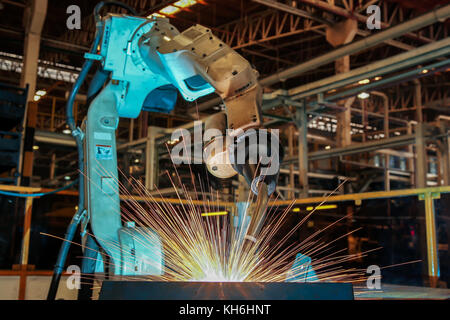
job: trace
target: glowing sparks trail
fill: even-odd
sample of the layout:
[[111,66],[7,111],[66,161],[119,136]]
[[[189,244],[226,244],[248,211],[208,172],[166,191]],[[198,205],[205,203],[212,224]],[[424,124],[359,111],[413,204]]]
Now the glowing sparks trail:
[[[195,200],[189,194],[175,168],[177,183],[172,180],[172,176],[166,172],[177,193],[179,203],[167,199],[161,194],[156,198],[138,181],[131,178],[131,188],[119,183],[120,192],[126,199],[122,209],[122,217],[124,221],[135,221],[137,229],[139,237],[130,233],[134,240],[144,246],[150,246],[152,242],[152,233],[145,230],[152,229],[158,234],[163,244],[164,274],[160,276],[147,276],[149,280],[168,281],[222,281],[282,282],[303,276],[305,279],[307,270],[302,266],[291,268],[298,252],[312,258],[311,266],[315,271],[318,278],[310,281],[361,281],[364,277],[364,270],[345,270],[340,267],[343,263],[360,258],[366,254],[347,255],[341,250],[329,253],[334,242],[348,235],[344,235],[330,242],[319,237],[323,232],[340,222],[343,218],[318,231],[300,243],[287,244],[287,240],[298,230],[311,215],[326,202],[327,198],[315,208],[307,213],[304,218],[279,241],[274,241],[276,234],[285,223],[293,203],[280,214],[277,207],[268,207],[266,199],[253,204],[253,193],[249,195],[248,203],[242,221],[249,217],[250,223],[234,228],[232,210],[219,202],[219,193],[210,190],[209,195],[215,194],[215,199],[208,198],[204,191],[194,193]],[[120,264],[131,265],[134,258],[126,251]],[[111,243],[113,250],[121,250],[119,243]],[[175,185],[181,187],[184,197],[179,194]],[[159,261],[143,261],[151,266]],[[191,172],[192,183],[195,187],[195,178]],[[129,281],[135,279],[128,276]]]
[[[343,269],[342,264],[365,256],[368,252],[350,255],[343,253],[347,249],[333,250],[333,244],[357,230],[352,231],[331,241],[326,241],[322,234],[347,217],[343,217],[311,235],[300,243],[287,243],[288,239],[306,222],[311,215],[327,201],[327,197],[313,209],[306,212],[304,217],[279,240],[275,238],[286,221],[294,202],[280,213],[279,207],[267,207],[268,199],[253,204],[253,192],[249,196],[247,206],[241,221],[250,217],[250,223],[235,227],[233,223],[233,210],[219,201],[219,192],[194,192],[195,200],[188,192],[175,168],[177,183],[172,180],[172,176],[166,172],[178,197],[177,201],[166,199],[160,193],[157,199],[139,181],[132,179],[131,188],[119,183],[120,192],[125,198],[122,208],[122,221],[134,221],[138,235],[130,233],[134,240],[141,245],[150,247],[154,241],[154,233],[146,230],[152,229],[160,238],[163,244],[164,272],[161,276],[146,276],[147,280],[164,281],[221,281],[275,282],[294,281],[300,277],[306,278],[307,270],[302,265],[292,268],[296,255],[300,253],[311,258],[311,265],[317,276],[313,281],[356,282],[365,280],[365,269]],[[134,266],[134,258],[130,252],[122,252],[123,261],[115,261],[116,265]],[[119,243],[110,243],[112,250],[122,250]],[[158,261],[147,260],[142,262],[149,265],[158,264]],[[128,280],[142,280],[142,277],[127,277]],[[183,198],[178,192],[176,185],[183,190]],[[192,183],[195,187],[195,178],[191,172]],[[215,199],[211,199],[211,195],[215,195]],[[109,173],[100,172],[104,175]]]

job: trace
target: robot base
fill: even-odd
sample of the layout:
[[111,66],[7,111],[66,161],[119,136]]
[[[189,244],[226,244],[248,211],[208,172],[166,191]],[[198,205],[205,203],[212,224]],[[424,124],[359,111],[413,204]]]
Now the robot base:
[[99,299],[102,300],[354,300],[352,283],[298,283],[274,282],[270,283],[254,282],[162,282],[140,281],[104,281],[100,293]]

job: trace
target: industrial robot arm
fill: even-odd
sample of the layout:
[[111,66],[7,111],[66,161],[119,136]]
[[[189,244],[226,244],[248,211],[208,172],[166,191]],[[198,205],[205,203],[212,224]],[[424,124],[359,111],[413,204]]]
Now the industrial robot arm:
[[[141,40],[141,52],[160,74],[166,74],[171,83],[178,88],[186,100],[193,100],[192,91],[208,94],[213,90],[223,99],[226,110],[226,115],[222,113],[217,114],[208,119],[205,125],[205,129],[218,129],[222,134],[222,139],[213,138],[205,145],[205,160],[208,170],[214,175],[220,178],[227,178],[237,173],[244,176],[254,193],[258,194],[258,183],[263,182],[268,185],[268,194],[274,193],[278,175],[279,157],[282,152],[278,142],[278,137],[266,130],[261,130],[262,124],[261,104],[262,100],[262,89],[257,79],[259,73],[252,68],[248,61],[212,34],[209,29],[199,25],[194,26],[180,33],[165,20],[158,20],[155,25]],[[270,157],[270,161],[260,161],[261,154]],[[224,143],[224,136],[233,139],[225,139],[227,143]],[[272,170],[266,170],[269,166]]]
[[[137,249],[139,236],[149,237],[136,228],[123,227],[121,222],[115,132],[118,125],[119,117],[136,118],[142,110],[151,111],[171,111],[177,99],[177,90],[188,102],[216,91],[222,97],[226,105],[227,115],[222,124],[226,123],[234,142],[222,150],[228,161],[224,164],[232,174],[239,173],[245,176],[254,193],[258,193],[257,185],[267,185],[269,195],[274,191],[279,168],[266,175],[256,161],[249,161],[252,157],[252,146],[261,145],[267,150],[271,144],[266,141],[278,142],[277,137],[269,133],[262,140],[258,130],[262,126],[261,105],[262,90],[257,80],[257,73],[245,59],[213,35],[209,29],[196,25],[180,33],[164,18],[146,18],[124,15],[108,14],[100,20],[102,33],[97,53],[89,53],[86,58],[101,61],[102,71],[110,74],[108,82],[90,104],[87,117],[84,123],[84,143],[86,175],[85,186],[86,207],[91,229],[97,241],[109,256],[112,273],[119,275],[162,274],[161,242],[155,234],[153,246]],[[206,160],[209,170],[215,174],[214,163],[214,156]],[[274,153],[278,158],[279,146],[276,142],[277,149]],[[239,150],[243,150],[243,157],[240,162]]]

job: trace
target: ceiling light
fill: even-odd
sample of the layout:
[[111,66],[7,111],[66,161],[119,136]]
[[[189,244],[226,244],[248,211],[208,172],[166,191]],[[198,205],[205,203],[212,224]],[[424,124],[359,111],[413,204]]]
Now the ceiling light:
[[65,175],[64,180],[71,180],[71,177],[70,176],[66,176]]
[[189,7],[197,3],[197,0],[180,0],[172,4],[178,7],[184,8]]
[[33,148],[33,150],[39,150],[39,146],[37,145],[35,145],[31,148]]
[[67,129],[65,129],[61,132],[64,134],[71,134],[71,130],[66,128]]
[[365,84],[371,83],[370,82],[370,80],[368,79],[365,79],[358,81],[358,84],[362,84],[360,85]]
[[169,140],[167,143],[167,144],[172,145],[177,143],[181,140],[177,139],[172,139],[174,140]]
[[326,146],[325,147],[326,151],[327,150],[331,149],[331,147],[332,146],[328,145]]
[[370,96],[369,93],[365,92],[360,92],[362,93],[358,94],[358,98],[362,99],[366,99]]
[[373,79],[376,81],[380,80],[383,78],[381,76],[377,76]]
[[428,70],[426,69],[424,69],[420,72],[423,74],[429,73],[428,72]]
[[168,6],[164,8],[159,11],[160,13],[170,15],[174,14],[179,11],[180,11],[180,8],[175,7],[171,5]]
[[46,95],[46,91],[44,90],[39,90],[35,93],[37,94],[35,95],[42,96]]
[[38,101],[40,100],[41,96],[37,95],[35,95],[33,99],[33,100],[37,102]]

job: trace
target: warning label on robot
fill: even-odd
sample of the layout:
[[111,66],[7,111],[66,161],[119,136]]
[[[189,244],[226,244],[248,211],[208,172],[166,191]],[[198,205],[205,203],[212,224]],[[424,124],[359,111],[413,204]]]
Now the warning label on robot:
[[96,145],[95,148],[95,153],[96,159],[101,160],[109,160],[113,159],[112,148],[112,146],[110,145]]

